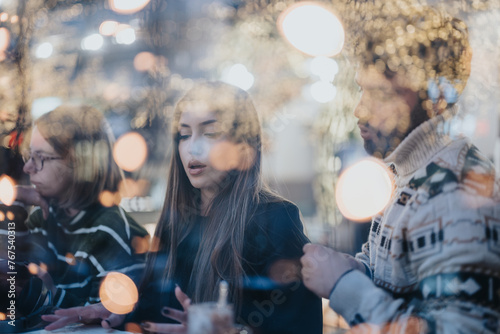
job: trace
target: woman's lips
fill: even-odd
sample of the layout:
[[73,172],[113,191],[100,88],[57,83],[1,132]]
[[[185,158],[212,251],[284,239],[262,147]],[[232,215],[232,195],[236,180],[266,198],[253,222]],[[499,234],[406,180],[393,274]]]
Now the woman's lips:
[[202,173],[206,168],[206,166],[195,166],[191,167],[188,167],[189,173],[191,175],[198,175]]

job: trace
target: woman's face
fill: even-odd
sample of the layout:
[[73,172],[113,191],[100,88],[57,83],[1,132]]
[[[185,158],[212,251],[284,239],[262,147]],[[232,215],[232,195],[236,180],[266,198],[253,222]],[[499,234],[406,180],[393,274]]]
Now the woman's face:
[[179,152],[183,167],[190,182],[194,188],[200,189],[202,195],[202,199],[212,199],[221,187],[221,184],[227,175],[227,171],[221,170],[214,167],[213,159],[214,153],[222,143],[227,142],[227,138],[221,129],[221,124],[215,112],[209,111],[190,110],[188,109],[181,114],[179,125]]
[[32,158],[26,162],[23,169],[25,173],[29,174],[31,183],[36,187],[36,189],[43,197],[59,199],[65,192],[71,183],[72,175],[72,170],[62,158],[46,140],[41,134],[37,127],[34,127],[32,134],[30,145],[30,150]]

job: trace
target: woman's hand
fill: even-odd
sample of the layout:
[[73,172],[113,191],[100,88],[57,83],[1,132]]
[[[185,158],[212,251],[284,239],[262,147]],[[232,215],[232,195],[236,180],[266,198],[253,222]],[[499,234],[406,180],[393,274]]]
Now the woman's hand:
[[168,307],[164,307],[161,312],[165,317],[172,319],[179,322],[181,324],[158,323],[148,322],[143,323],[143,328],[149,332],[162,333],[187,333],[187,313],[189,308],[191,304],[191,301],[187,295],[183,292],[179,286],[176,286],[175,291],[176,297],[182,306],[184,311],[182,311]]
[[42,210],[44,220],[48,218],[49,210],[49,205],[46,199],[41,196],[34,187],[30,186],[16,186],[16,200],[23,203],[27,205],[39,206]]
[[49,331],[58,329],[70,324],[79,322],[88,324],[93,322],[100,321],[103,328],[109,329],[120,325],[125,320],[125,315],[114,314],[107,310],[101,303],[99,303],[81,307],[76,307],[65,309],[60,309],[55,311],[54,314],[46,315],[42,315],[42,320],[52,323],[44,328]]

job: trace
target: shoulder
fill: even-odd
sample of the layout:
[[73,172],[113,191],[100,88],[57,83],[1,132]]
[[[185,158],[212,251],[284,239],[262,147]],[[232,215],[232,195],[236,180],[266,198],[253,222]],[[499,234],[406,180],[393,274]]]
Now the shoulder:
[[491,197],[494,193],[496,175],[493,163],[472,144],[468,138],[460,138],[451,143],[441,151],[423,168],[418,171],[410,182],[410,187],[415,189],[426,190],[432,197],[452,189],[460,189],[472,194],[487,197]]
[[85,220],[87,220],[88,227],[98,227],[103,230],[110,230],[116,232],[124,231],[128,234],[130,233],[126,231],[132,231],[132,235],[146,235],[147,231],[141,226],[122,208],[118,206],[105,207],[101,205],[93,205],[85,210]]

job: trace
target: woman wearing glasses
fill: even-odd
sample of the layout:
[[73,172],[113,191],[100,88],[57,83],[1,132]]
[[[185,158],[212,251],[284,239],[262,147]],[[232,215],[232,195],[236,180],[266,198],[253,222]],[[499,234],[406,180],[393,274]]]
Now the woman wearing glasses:
[[32,132],[29,151],[25,156],[24,170],[29,176],[33,187],[18,186],[16,201],[26,205],[32,205],[36,207],[26,221],[32,240],[33,248],[30,262],[38,263],[41,268],[38,274],[50,288],[54,296],[53,301],[55,307],[71,307],[99,301],[99,283],[109,271],[119,271],[135,279],[140,275],[144,266],[144,254],[136,254],[133,245],[140,244],[141,239],[147,238],[147,232],[130,217],[118,206],[104,207],[98,199],[103,191],[116,191],[121,178],[120,171],[112,156],[112,142],[108,134],[109,128],[102,114],[96,109],[86,106],[62,106],[38,118]]

